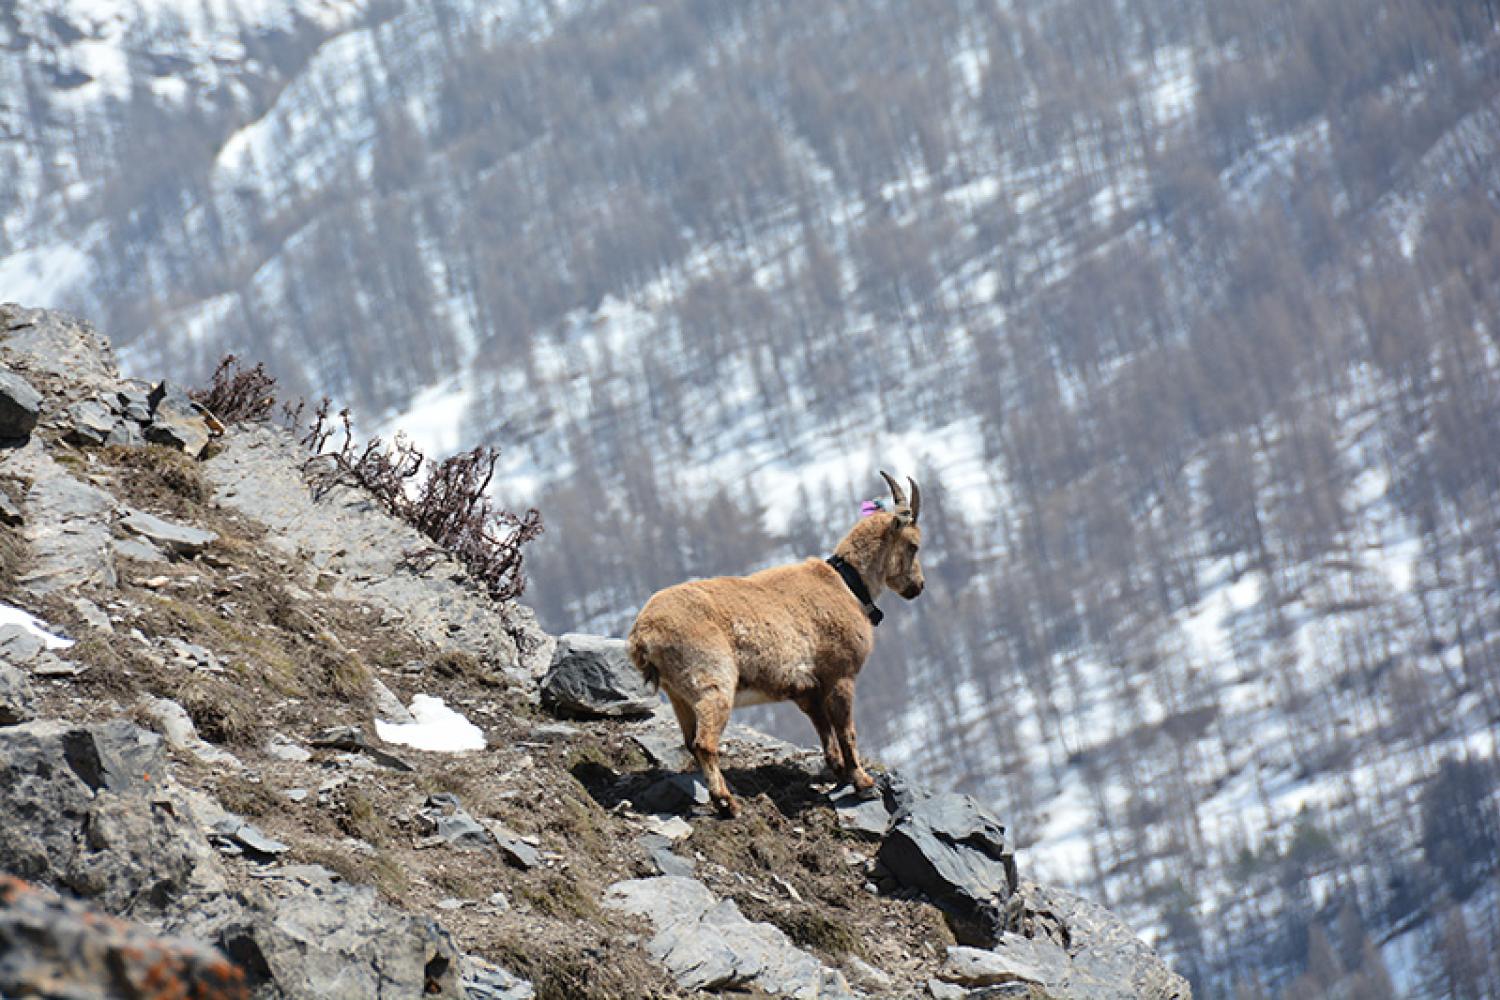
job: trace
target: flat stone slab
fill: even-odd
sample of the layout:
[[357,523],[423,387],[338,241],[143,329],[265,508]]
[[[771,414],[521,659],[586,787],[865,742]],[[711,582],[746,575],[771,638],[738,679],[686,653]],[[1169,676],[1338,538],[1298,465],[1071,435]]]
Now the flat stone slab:
[[119,523],[122,528],[163,550],[179,556],[191,556],[197,554],[219,538],[216,533],[169,521],[152,514],[131,508],[123,508]]
[[841,972],[824,967],[815,957],[798,948],[774,925],[747,920],[732,900],[718,900],[702,882],[685,876],[665,875],[616,883],[607,890],[604,906],[647,918],[657,930],[646,946],[648,953],[665,967],[679,986],[691,990],[757,989],[767,994],[809,1000],[856,997]]
[[986,950],[963,946],[949,946],[940,977],[947,981],[973,987],[1020,983],[1031,984],[1058,990],[1071,978],[1072,960],[1065,950],[1045,938],[1029,939],[1017,934],[1003,934],[992,949]]
[[836,791],[828,796],[835,811],[837,821],[841,829],[872,839],[878,839],[886,834],[891,822],[891,814],[882,798],[865,798],[850,786]]
[[218,838],[232,842],[253,858],[267,860],[290,850],[289,846],[266,835],[253,825],[238,817],[227,816],[213,825],[213,833]]

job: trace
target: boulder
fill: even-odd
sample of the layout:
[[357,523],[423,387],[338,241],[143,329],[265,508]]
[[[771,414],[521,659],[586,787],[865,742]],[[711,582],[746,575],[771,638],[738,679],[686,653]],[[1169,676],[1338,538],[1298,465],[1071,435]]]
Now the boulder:
[[7,875],[0,875],[0,996],[105,997],[133,1000],[170,996],[217,1000],[248,1000],[243,972],[215,950],[193,941],[164,937],[146,927],[103,915],[82,904]]
[[463,997],[458,968],[461,956],[446,932],[430,919],[405,913],[380,900],[373,888],[328,880],[293,877],[262,880],[270,891],[247,893],[242,898],[220,897],[211,904],[180,911],[172,930],[212,941],[246,972],[247,980],[256,994],[292,1000],[365,1000],[372,997]]
[[0,440],[26,439],[31,433],[39,420],[42,397],[23,377],[5,368],[0,368]]
[[144,433],[147,441],[172,447],[196,459],[202,454],[211,437],[210,426],[184,388],[170,381],[162,381],[148,395],[148,403],[151,409],[151,420]]
[[574,633],[562,635],[557,642],[551,666],[541,682],[542,705],[555,712],[589,716],[650,715],[659,702],[628,657],[624,640]]
[[899,885],[921,891],[947,914],[956,937],[964,944],[987,946],[995,942],[1003,928],[1005,905],[1018,884],[1013,854],[1006,846],[1003,825],[971,796],[949,793],[923,798],[915,797],[897,813],[876,857],[886,874]]
[[25,675],[16,667],[4,662],[0,662],[0,726],[10,726],[28,722],[35,718],[36,697]]
[[781,930],[769,924],[749,921],[732,900],[718,900],[703,883],[689,877],[665,875],[616,883],[607,890],[605,907],[648,918],[657,933],[645,945],[649,954],[663,965],[678,985],[687,990],[758,990],[766,994],[810,1000],[854,997],[841,972],[825,968],[816,958],[795,946]]
[[0,823],[0,869],[96,901],[107,910],[145,915],[162,911],[183,895],[224,889],[224,876],[181,791],[169,778],[161,738],[124,720],[79,726],[55,720],[41,720],[0,729],[0,780],[5,815],[18,821]]
[[[1020,884],[1007,910],[1007,932],[996,942],[995,953],[1016,962],[1025,961],[1049,974],[1056,973],[1056,949],[1048,949],[1041,942],[1049,942],[1068,956],[1065,980],[1046,982],[1047,990],[1079,1000],[1191,1000],[1191,986],[1172,970],[1122,920],[1101,906],[1066,891],[1026,882]],[[1018,942],[1032,939],[1025,947]]]

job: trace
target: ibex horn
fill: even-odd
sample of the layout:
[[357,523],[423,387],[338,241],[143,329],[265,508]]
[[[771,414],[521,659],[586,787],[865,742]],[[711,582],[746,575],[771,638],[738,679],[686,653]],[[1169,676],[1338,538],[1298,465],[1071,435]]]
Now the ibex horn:
[[916,524],[919,518],[921,503],[920,491],[918,486],[914,479],[907,477],[911,490],[910,506],[912,523]]
[[885,480],[890,488],[893,499],[897,507],[903,507],[907,506],[907,499],[903,491],[890,474],[883,470],[879,473]]

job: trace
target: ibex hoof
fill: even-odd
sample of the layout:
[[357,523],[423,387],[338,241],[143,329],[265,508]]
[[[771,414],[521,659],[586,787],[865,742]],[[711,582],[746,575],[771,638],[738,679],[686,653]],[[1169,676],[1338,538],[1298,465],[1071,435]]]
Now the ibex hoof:
[[720,814],[728,818],[735,818],[740,815],[741,807],[737,800],[731,795],[713,796],[714,804]]
[[875,799],[879,794],[875,780],[867,773],[861,771],[852,776],[851,782],[858,797],[862,799]]

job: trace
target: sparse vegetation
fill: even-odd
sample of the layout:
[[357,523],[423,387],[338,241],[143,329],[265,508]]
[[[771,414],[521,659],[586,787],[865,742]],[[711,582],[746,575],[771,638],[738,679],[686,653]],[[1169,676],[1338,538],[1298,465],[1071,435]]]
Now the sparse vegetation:
[[409,562],[420,566],[445,552],[455,558],[494,600],[512,600],[525,591],[522,548],[542,533],[542,519],[534,507],[521,516],[495,507],[487,495],[499,454],[496,448],[481,447],[449,457],[424,469],[427,457],[410,442],[399,437],[389,447],[376,437],[358,448],[347,408],[339,413],[343,438],[337,449],[326,449],[336,427],[329,422],[330,401],[325,398],[314,412],[302,441],[314,455],[308,462],[322,488],[345,481],[366,489],[392,514],[407,522],[435,544],[434,551],[414,550],[404,554]]
[[142,446],[107,446],[98,452],[100,459],[118,473],[123,494],[133,501],[164,509],[178,516],[192,515],[210,500],[211,491],[196,462],[173,448],[154,444]]
[[250,746],[263,731],[266,720],[252,688],[219,676],[193,673],[172,690],[172,698],[185,708],[202,738],[214,743]]
[[191,392],[191,398],[209,411],[224,424],[266,419],[273,413],[276,405],[275,379],[266,371],[262,363],[257,363],[253,368],[244,369],[236,355],[230,354],[222,358],[212,375],[208,388]]
[[0,592],[9,591],[15,586],[17,579],[24,571],[27,557],[27,548],[24,537],[17,530],[7,526],[0,525]]

